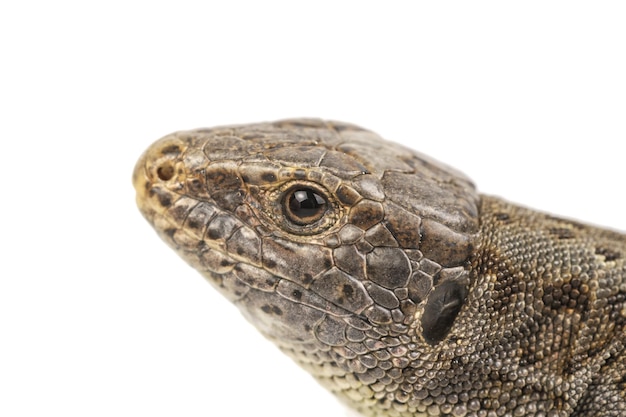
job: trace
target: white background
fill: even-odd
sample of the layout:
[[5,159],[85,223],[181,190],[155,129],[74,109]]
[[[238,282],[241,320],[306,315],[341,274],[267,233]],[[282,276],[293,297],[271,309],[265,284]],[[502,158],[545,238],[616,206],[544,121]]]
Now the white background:
[[130,178],[135,160],[152,141],[174,130],[302,116],[331,118],[360,124],[460,169],[473,178],[481,191],[562,215],[626,230],[623,144],[626,137],[626,9],[621,2],[417,2],[319,1],[141,2],[135,1],[77,2],[61,1],[2,2],[0,6],[0,169],[2,175],[0,203],[0,416],[335,416],[348,415],[336,401],[249,326],[234,309],[160,241],[136,210]]

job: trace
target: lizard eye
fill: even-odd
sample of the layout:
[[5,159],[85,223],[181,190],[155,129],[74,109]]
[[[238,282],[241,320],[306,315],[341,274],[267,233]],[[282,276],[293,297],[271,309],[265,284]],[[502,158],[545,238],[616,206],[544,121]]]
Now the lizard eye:
[[283,203],[283,209],[287,218],[292,222],[301,226],[313,224],[322,218],[326,212],[328,204],[326,199],[320,192],[308,187],[297,186],[290,189],[285,193],[285,197]]
[[319,235],[327,231],[340,220],[345,213],[342,206],[338,202],[335,195],[322,185],[311,181],[292,181],[277,189],[276,194],[270,193],[271,203],[271,219],[275,222],[286,232],[292,235],[305,236]]

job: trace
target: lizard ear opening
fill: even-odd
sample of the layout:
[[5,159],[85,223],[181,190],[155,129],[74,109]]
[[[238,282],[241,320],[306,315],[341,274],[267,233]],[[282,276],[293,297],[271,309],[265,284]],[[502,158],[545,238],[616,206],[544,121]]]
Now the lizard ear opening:
[[458,282],[452,281],[447,281],[436,286],[429,296],[423,312],[421,323],[423,332],[422,334],[427,343],[433,345],[443,340],[450,330],[456,318],[462,307],[468,292],[466,286]]

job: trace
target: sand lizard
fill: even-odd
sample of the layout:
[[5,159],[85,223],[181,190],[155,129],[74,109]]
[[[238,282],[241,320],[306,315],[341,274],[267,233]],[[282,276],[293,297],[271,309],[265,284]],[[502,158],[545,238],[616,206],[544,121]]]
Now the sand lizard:
[[626,320],[626,235],[526,209],[494,197],[479,194],[469,178],[445,165],[354,125],[310,119],[300,119],[178,132],[160,139],[143,154],[132,175],[140,210],[162,239],[240,309],[259,331],[350,406],[367,416],[510,416],[581,417],[626,415],[626,362],[624,324]]

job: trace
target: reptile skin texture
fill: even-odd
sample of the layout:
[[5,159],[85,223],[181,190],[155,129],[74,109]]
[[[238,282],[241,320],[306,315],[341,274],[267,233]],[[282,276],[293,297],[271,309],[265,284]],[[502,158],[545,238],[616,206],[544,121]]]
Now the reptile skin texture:
[[163,240],[229,299],[257,329],[328,389],[364,416],[553,417],[626,416],[626,300],[626,235],[548,215],[478,193],[468,177],[442,164],[354,125],[311,119],[299,119],[177,132],[156,141],[140,158],[133,175],[139,209]]

